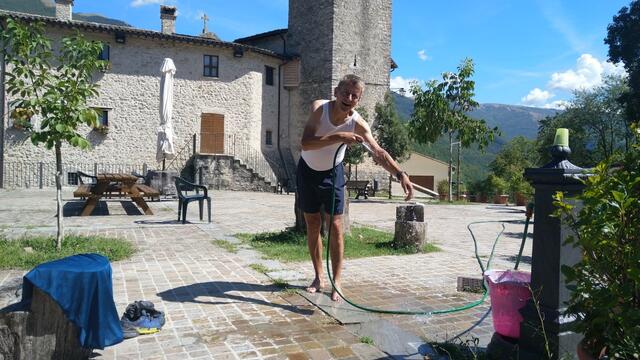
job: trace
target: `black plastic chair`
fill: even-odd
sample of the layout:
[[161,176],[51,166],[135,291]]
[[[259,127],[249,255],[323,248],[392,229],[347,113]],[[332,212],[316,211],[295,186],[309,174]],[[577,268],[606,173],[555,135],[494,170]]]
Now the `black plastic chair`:
[[[78,181],[80,185],[87,184],[96,184],[97,182],[97,177],[83,172],[81,171],[76,171]],[[87,179],[86,181],[84,180]]]
[[135,171],[132,171],[131,174],[132,175],[137,177],[138,179],[137,183],[139,184],[150,185],[150,179],[146,176],[139,173]]
[[[182,178],[176,176],[175,181],[176,190],[178,197],[178,222],[182,217],[182,223],[185,224],[188,204],[193,201],[198,201],[199,205],[199,210],[200,220],[203,221],[203,204],[205,199],[207,201],[208,209],[208,221],[211,222],[211,199],[208,195],[208,190],[205,186],[199,185],[189,182]],[[195,194],[187,194],[191,191],[195,191]],[[199,193],[201,189],[204,193]]]

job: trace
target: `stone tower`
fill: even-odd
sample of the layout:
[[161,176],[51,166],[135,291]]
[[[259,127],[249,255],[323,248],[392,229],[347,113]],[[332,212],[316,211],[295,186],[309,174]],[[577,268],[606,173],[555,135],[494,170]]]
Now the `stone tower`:
[[332,99],[333,90],[343,76],[350,73],[356,74],[364,79],[366,84],[365,92],[360,105],[367,109],[371,122],[373,117],[375,104],[382,101],[385,93],[389,87],[391,32],[391,0],[289,0],[289,14],[287,38],[287,53],[299,55],[300,61],[300,85],[290,92],[290,114],[288,134],[291,153],[294,159],[298,159],[300,151],[300,141],[304,125],[307,119],[311,102],[316,99]]

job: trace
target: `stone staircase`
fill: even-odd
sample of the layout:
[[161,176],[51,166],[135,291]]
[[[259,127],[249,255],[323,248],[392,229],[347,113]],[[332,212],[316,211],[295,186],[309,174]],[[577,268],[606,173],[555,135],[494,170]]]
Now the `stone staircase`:
[[223,190],[246,191],[276,192],[277,188],[277,184],[275,184],[240,160],[231,155],[210,155],[196,154],[193,159],[193,166],[195,170],[195,176],[196,182],[205,185],[210,189]]

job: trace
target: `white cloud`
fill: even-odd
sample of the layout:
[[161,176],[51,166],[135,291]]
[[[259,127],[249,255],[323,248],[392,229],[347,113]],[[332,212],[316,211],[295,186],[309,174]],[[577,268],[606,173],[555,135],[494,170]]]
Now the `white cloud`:
[[414,78],[410,79],[406,79],[400,76],[397,76],[390,79],[390,87],[392,91],[400,93],[400,89],[404,89],[405,93],[405,96],[410,97],[411,97],[411,95],[409,91],[410,88],[412,83],[417,82],[419,83],[419,80]]
[[624,75],[625,71],[622,64],[614,64],[605,61],[601,61],[589,54],[583,54],[577,59],[575,69],[570,69],[566,71],[553,73],[549,82],[548,86],[553,89],[560,89],[569,91],[578,90],[588,90],[593,88],[602,84],[604,75]]
[[424,49],[417,52],[418,56],[422,61],[430,60],[431,58],[431,57],[427,55],[425,50]]
[[521,102],[526,105],[531,106],[538,106],[544,104],[546,101],[555,96],[555,95],[546,90],[542,90],[538,88],[535,88],[529,92],[526,96],[521,98]]
[[165,4],[171,1],[163,0],[133,0],[130,5],[132,7],[139,7],[147,5],[156,4]]

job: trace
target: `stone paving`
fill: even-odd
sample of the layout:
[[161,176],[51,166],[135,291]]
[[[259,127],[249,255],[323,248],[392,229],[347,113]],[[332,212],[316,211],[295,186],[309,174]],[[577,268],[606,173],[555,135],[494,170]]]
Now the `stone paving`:
[[[343,325],[295,292],[283,292],[272,284],[274,278],[282,277],[295,284],[306,284],[314,276],[310,262],[284,264],[264,260],[254,251],[243,246],[235,253],[224,250],[212,241],[219,239],[235,241],[232,235],[242,232],[278,231],[294,224],[293,196],[264,193],[213,191],[213,223],[200,222],[197,217],[197,205],[190,206],[187,225],[177,223],[177,203],[171,200],[149,202],[155,216],[143,216],[131,203],[112,200],[100,203],[97,216],[85,217],[74,216],[82,205],[71,200],[71,191],[63,193],[65,201],[65,223],[67,231],[82,234],[96,234],[126,238],[137,246],[138,252],[131,259],[112,263],[115,303],[120,314],[132,300],[148,299],[167,314],[167,323],[159,334],[140,336],[94,353],[98,359],[240,359],[263,358],[286,359],[375,359],[392,357],[421,358],[430,350],[416,342],[414,354],[393,354],[376,341],[373,345],[361,342],[361,335],[352,327]],[[389,309],[432,311],[464,305],[480,299],[482,295],[455,291],[457,276],[479,277],[480,270],[473,255],[473,243],[465,225],[473,221],[524,220],[523,208],[480,205],[428,205],[425,210],[429,240],[442,248],[440,252],[403,256],[387,256],[346,261],[343,277],[343,289],[348,298],[368,306]],[[443,341],[460,335],[461,339],[477,339],[485,345],[493,332],[488,301],[470,310],[443,315],[424,316],[376,315],[393,327],[415,335],[418,339]],[[0,236],[12,238],[34,233],[50,233],[55,231],[55,193],[51,191],[0,191]],[[393,232],[396,202],[374,201],[352,201],[350,211],[352,222]],[[522,237],[523,223],[509,223],[496,250],[493,268],[511,268]],[[475,225],[481,259],[485,262],[500,227],[497,223]],[[1,270],[0,287],[22,276],[25,271]],[[521,269],[528,270],[531,246],[528,240]],[[272,271],[265,275],[253,270],[250,264],[261,263]]]

